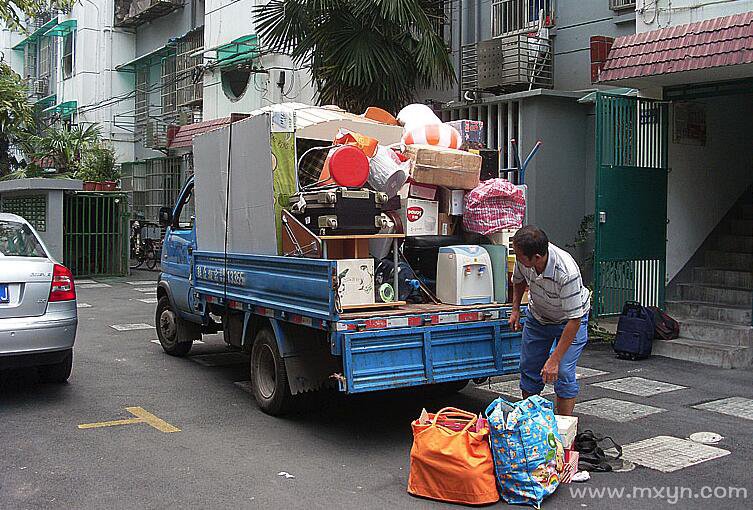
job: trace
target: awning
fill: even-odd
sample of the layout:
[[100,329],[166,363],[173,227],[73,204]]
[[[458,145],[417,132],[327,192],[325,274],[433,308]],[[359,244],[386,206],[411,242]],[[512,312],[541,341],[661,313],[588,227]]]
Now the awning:
[[135,72],[138,68],[150,67],[154,65],[160,64],[165,57],[175,54],[175,45],[169,43],[150,52],[123,64],[115,66],[115,71],[120,72]]
[[222,67],[228,66],[253,60],[259,57],[260,53],[259,51],[258,36],[255,34],[251,34],[236,39],[229,43],[221,46],[216,49],[217,55],[217,59],[216,63]]
[[77,108],[77,101],[66,101],[53,106],[43,110],[43,113],[48,114],[58,114],[63,117],[68,116],[75,112]]
[[58,24],[58,20],[57,15],[29,35],[14,46],[13,45],[12,49],[22,51],[26,44],[34,42],[46,34],[46,32],[54,27]]
[[56,94],[52,94],[42,98],[35,102],[35,107],[42,109],[46,109],[55,104],[56,100]]
[[179,128],[172,139],[168,141],[167,148],[171,149],[184,148],[188,148],[192,147],[193,138],[198,135],[214,130],[231,123],[231,117],[225,117],[223,118],[200,122],[184,125]]
[[616,38],[598,78],[600,83],[665,86],[691,82],[717,81],[751,76],[753,68],[753,11],[739,14],[622,37]]
[[76,30],[77,26],[77,21],[74,19],[69,19],[63,21],[46,31],[43,35],[51,37],[63,37],[68,34]]
[[583,104],[596,102],[596,97],[598,92],[602,92],[604,94],[622,96],[638,96],[638,90],[633,88],[615,88],[613,89],[598,91],[592,91],[581,98],[576,102]]

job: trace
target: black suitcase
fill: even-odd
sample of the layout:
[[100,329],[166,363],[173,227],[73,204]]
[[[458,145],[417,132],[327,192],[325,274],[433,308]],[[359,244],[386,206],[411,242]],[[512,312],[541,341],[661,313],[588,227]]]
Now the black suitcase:
[[385,194],[366,189],[355,190],[342,187],[301,192],[290,196],[291,213],[304,225],[317,235],[368,235],[375,234],[386,225],[387,217],[382,215],[382,206],[388,200]]

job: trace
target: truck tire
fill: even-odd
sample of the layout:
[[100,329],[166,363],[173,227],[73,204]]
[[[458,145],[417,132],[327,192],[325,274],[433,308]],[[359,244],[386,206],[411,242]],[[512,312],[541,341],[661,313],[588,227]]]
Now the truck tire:
[[288,382],[287,373],[283,359],[279,352],[274,333],[271,329],[265,328],[258,333],[253,345],[250,361],[250,370],[254,397],[261,410],[267,414],[274,416],[280,415],[290,410],[292,398]]
[[63,360],[57,363],[48,365],[43,365],[38,367],[38,373],[41,381],[47,383],[65,383],[70,377],[72,369],[72,362],[73,356],[72,349],[69,349],[65,354],[65,356]]
[[179,330],[180,322],[183,321],[175,312],[172,308],[168,296],[163,296],[158,301],[155,320],[158,338],[163,349],[168,355],[180,357],[187,355],[192,346],[192,341],[180,341],[179,334]]

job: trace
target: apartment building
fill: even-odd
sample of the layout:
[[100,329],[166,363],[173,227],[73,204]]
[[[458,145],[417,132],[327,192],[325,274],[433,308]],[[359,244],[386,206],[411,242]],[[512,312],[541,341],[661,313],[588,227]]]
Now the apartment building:
[[248,112],[271,103],[292,101],[312,104],[315,94],[306,70],[297,68],[288,57],[267,52],[254,30],[253,9],[264,0],[84,0],[76,3],[70,12],[43,13],[27,21],[27,34],[3,30],[0,39],[0,49],[17,72],[27,79],[30,98],[40,109],[47,122],[97,123],[101,126],[103,138],[114,143],[124,175],[123,187],[131,192],[134,215],[155,221],[160,206],[171,203],[185,178],[192,171],[191,138],[197,134],[230,121],[232,114]]

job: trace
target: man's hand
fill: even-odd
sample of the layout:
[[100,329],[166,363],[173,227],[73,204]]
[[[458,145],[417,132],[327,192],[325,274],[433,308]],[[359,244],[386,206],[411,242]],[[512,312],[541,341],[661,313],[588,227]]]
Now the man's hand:
[[521,329],[520,320],[520,309],[513,309],[510,314],[509,319],[509,323],[513,331],[518,331]]
[[554,383],[558,378],[560,360],[553,355],[546,361],[541,371],[542,380],[545,384]]

